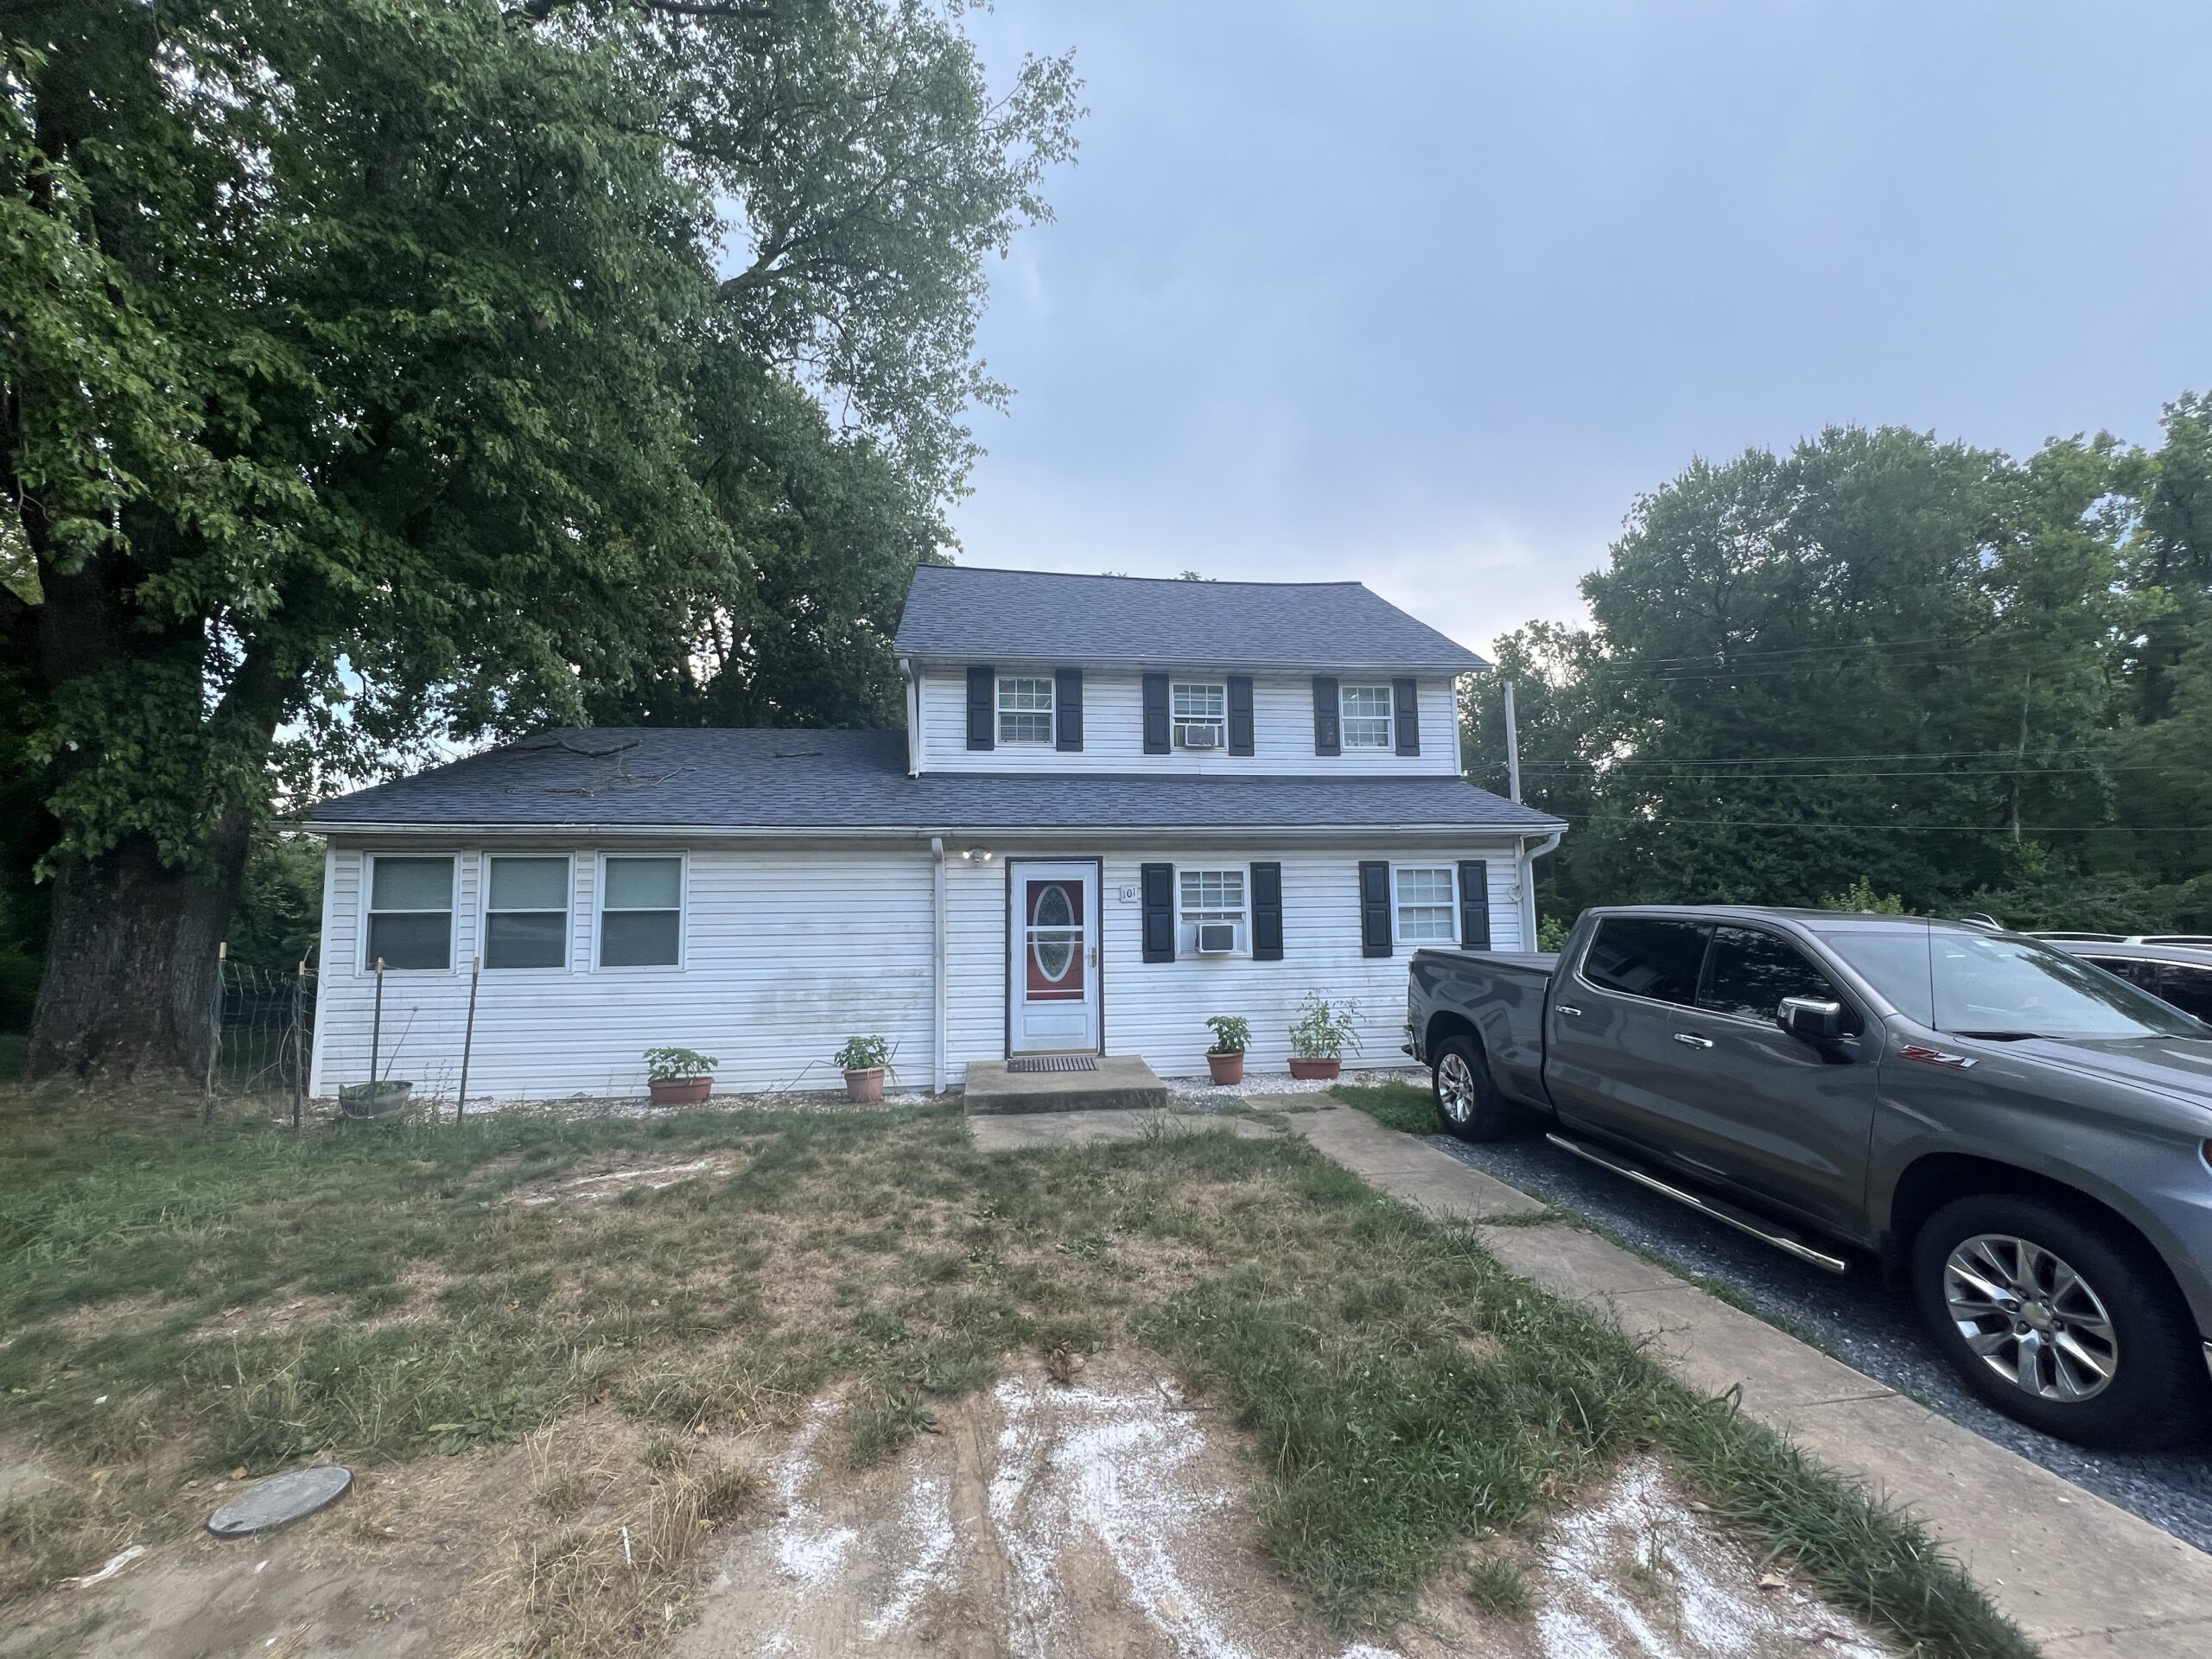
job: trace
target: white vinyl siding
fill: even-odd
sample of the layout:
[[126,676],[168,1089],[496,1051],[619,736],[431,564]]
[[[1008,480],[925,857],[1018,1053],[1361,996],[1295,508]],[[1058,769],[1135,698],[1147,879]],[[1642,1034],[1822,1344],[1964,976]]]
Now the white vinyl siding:
[[[733,845],[700,842],[681,855],[588,844],[514,849],[572,860],[568,969],[481,976],[470,1069],[472,1099],[643,1094],[645,1048],[681,1045],[719,1056],[718,1086],[726,1090],[836,1088],[829,1058],[848,1036],[880,1033],[896,1046],[894,1089],[927,1088],[934,1067],[932,860],[925,846]],[[1513,889],[1517,852],[1510,841],[1425,846],[1134,846],[1103,836],[1084,853],[1103,855],[1101,988],[1105,1052],[1141,1055],[1165,1077],[1204,1075],[1208,1014],[1240,1014],[1253,1024],[1253,1069],[1283,1070],[1296,1002],[1309,989],[1359,1002],[1363,1051],[1351,1065],[1399,1066],[1406,957],[1362,957],[1357,865],[1364,858],[1453,871],[1461,857],[1487,861],[1494,948],[1523,950]],[[988,861],[946,856],[946,1062],[956,1088],[967,1060],[1005,1055],[1008,858],[1067,858],[1071,849],[991,843]],[[1156,861],[1181,871],[1241,873],[1249,950],[1252,861],[1280,863],[1286,953],[1279,963],[1238,956],[1143,963],[1139,868]],[[372,854],[392,849],[341,843],[329,851],[313,1089],[321,1096],[366,1077],[374,978],[353,968],[365,949]],[[457,1077],[470,991],[467,972],[387,975],[381,1071],[448,1099]],[[598,969],[603,873],[634,855],[664,859],[683,866],[683,965],[648,971]],[[486,873],[497,854],[467,847],[435,855],[453,871],[453,948],[463,967],[480,949]],[[1199,883],[1201,902],[1227,893]]]
[[[1172,744],[1169,753],[1143,752],[1141,675],[1133,672],[1086,669],[1084,678],[1084,749],[1058,752],[1048,744],[1019,744],[972,751],[966,747],[966,680],[960,670],[931,670],[920,683],[918,747],[924,771],[937,772],[998,772],[1024,771],[1130,774],[1455,777],[1460,770],[1453,680],[1445,676],[1422,677],[1418,688],[1421,753],[1401,757],[1391,748],[1347,748],[1336,757],[1315,754],[1313,677],[1262,674],[1254,677],[1255,753],[1232,756],[1225,746],[1205,751]],[[1172,689],[1174,684],[1225,683],[1225,674],[1195,668],[1192,673],[1171,677],[1171,728],[1173,722]]]
[[1447,866],[1401,866],[1394,868],[1394,910],[1396,943],[1409,945],[1458,942],[1456,867]]
[[1018,746],[1051,746],[1054,739],[1055,680],[1050,676],[1034,677],[1003,676],[996,680],[998,743]]
[[682,963],[684,867],[682,857],[668,855],[610,855],[605,860],[601,902],[599,963],[603,969],[676,967]]
[[1344,684],[1340,687],[1341,747],[1346,750],[1390,750],[1394,748],[1392,732],[1393,694],[1389,684]]
[[372,859],[361,966],[372,970],[380,960],[387,970],[451,971],[454,901],[454,861],[452,857],[385,855]]
[[526,969],[563,969],[567,965],[571,867],[567,855],[496,855],[489,858],[481,963],[488,972]]

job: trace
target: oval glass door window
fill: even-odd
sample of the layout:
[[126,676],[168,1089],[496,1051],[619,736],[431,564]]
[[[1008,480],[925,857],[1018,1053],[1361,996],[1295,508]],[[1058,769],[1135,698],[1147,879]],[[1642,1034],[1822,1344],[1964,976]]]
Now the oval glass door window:
[[1033,881],[1029,884],[1027,995],[1033,1001],[1080,998],[1084,995],[1083,928],[1073,893],[1065,882]]

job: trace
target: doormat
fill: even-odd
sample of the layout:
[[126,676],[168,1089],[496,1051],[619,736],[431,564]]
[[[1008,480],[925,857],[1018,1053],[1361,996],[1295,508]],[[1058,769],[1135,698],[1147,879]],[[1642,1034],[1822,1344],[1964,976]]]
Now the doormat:
[[1098,1068],[1096,1058],[1090,1056],[1039,1056],[1010,1059],[1006,1065],[1008,1073],[1054,1073],[1096,1071]]

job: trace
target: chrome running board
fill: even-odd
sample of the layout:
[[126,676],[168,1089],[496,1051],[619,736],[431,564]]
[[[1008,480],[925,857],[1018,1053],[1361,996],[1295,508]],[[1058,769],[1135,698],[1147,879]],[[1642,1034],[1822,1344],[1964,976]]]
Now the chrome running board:
[[1675,1185],[1624,1158],[1557,1133],[1547,1133],[1548,1141],[1564,1150],[1750,1236],[1777,1249],[1833,1274],[1842,1274],[1849,1270],[1847,1260],[1815,1246],[1795,1232],[1723,1200],[1704,1196]]

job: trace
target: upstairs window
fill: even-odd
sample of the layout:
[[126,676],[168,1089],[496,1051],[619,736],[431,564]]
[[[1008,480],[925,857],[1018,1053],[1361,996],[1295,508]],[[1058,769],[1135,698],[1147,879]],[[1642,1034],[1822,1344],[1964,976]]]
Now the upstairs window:
[[674,966],[680,963],[683,907],[683,861],[677,855],[609,855],[605,861],[600,932],[600,963],[603,968]]
[[1054,678],[1048,677],[1001,677],[996,683],[998,743],[1050,745],[1054,741]]
[[[1211,869],[1187,868],[1179,871],[1180,931],[1184,955],[1224,955],[1241,953],[1247,944],[1247,873],[1243,868]],[[1207,931],[1224,927],[1227,932]]]
[[1452,866],[1433,867],[1402,867],[1395,869],[1395,922],[1397,941],[1408,944],[1452,944],[1458,942],[1456,871]]
[[565,856],[499,856],[489,857],[483,963],[486,970],[566,967],[570,879],[569,860]]
[[372,858],[369,902],[363,969],[371,970],[380,959],[386,969],[450,970],[454,863],[451,857],[375,856]]
[[1389,750],[1394,747],[1392,689],[1388,683],[1377,685],[1344,684],[1340,690],[1341,745],[1346,750]]
[[1227,742],[1227,691],[1225,683],[1178,683],[1171,684],[1171,709],[1174,741],[1178,747],[1193,749],[1224,749]]

